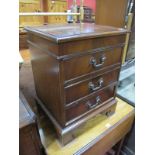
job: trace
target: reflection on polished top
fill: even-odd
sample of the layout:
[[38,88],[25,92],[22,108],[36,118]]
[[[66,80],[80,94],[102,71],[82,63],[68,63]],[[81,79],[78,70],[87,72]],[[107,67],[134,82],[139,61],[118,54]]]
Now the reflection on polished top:
[[26,30],[37,34],[45,37],[55,42],[65,42],[71,40],[85,39],[89,38],[93,38],[97,36],[106,36],[122,34],[127,32],[127,30],[126,29],[118,28],[110,26],[106,26],[98,25],[91,23],[85,23],[79,24],[81,23],[76,23],[74,24],[57,24],[41,26],[33,27],[27,27],[25,28]]

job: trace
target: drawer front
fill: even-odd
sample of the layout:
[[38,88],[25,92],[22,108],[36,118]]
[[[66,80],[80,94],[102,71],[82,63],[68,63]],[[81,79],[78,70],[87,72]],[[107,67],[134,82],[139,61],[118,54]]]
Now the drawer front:
[[63,63],[64,73],[64,79],[65,81],[79,77],[83,75],[87,75],[88,74],[102,69],[106,69],[106,68],[116,64],[121,64],[121,62],[122,48],[116,48],[114,49],[102,52],[95,53],[83,56],[77,57],[71,58],[73,59],[66,60],[61,63]]
[[102,89],[110,84],[112,84],[112,83],[117,81],[119,74],[119,72],[120,68],[117,68],[111,71],[109,71],[94,78],[93,77],[83,81],[67,86],[65,89],[66,104],[68,104],[80,98],[95,92],[101,89]]
[[112,47],[120,45],[123,46],[125,42],[125,40],[126,34],[123,34],[123,35],[102,37],[88,39],[82,40],[72,41],[64,43],[61,43],[59,46],[59,56],[64,56],[64,55],[66,56],[72,54],[85,53],[87,51],[94,49],[106,47]]
[[104,105],[105,101],[106,101],[111,98],[113,98],[115,91],[115,85],[112,85],[94,94],[87,98],[80,101],[78,101],[74,104],[71,106],[66,108],[66,120],[69,121],[79,116],[95,109],[101,107],[99,106]]

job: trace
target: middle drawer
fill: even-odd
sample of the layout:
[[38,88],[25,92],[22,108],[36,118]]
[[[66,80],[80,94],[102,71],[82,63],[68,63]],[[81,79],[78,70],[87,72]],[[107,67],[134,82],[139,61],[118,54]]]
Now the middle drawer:
[[66,87],[65,88],[65,94],[66,104],[68,104],[72,102],[77,100],[78,99],[88,95],[102,88],[107,86],[112,83],[117,81],[119,74],[120,67],[119,69],[119,67],[104,73],[94,78],[95,77],[91,77],[88,79],[84,80],[77,83],[75,83]]

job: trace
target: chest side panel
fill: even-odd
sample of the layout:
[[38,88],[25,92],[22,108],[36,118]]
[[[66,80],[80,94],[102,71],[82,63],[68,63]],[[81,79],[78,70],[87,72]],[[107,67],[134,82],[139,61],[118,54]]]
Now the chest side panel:
[[[32,56],[32,61],[31,59],[33,73],[36,91],[38,97],[39,97],[46,107],[52,114],[60,124],[63,124],[64,122],[63,104],[61,101],[62,96],[61,95],[61,89],[60,84],[61,86],[60,71],[60,65],[58,60],[57,60],[52,56],[45,52],[45,51],[38,48],[37,48],[31,44],[29,44],[29,46]],[[40,43],[36,44],[37,45]]]

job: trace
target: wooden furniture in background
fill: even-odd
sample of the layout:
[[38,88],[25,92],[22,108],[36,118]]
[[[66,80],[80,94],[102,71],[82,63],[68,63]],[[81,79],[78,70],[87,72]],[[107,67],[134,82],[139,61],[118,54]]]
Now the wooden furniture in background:
[[[42,16],[20,16],[19,19],[19,25],[20,29],[19,34],[19,49],[26,49],[28,48],[27,39],[27,34],[23,29],[24,27],[30,25],[28,26],[37,25],[43,25],[44,21],[44,17]],[[40,12],[41,10],[41,5],[40,0],[19,0],[19,12]]]
[[128,0],[96,0],[96,10],[95,19],[95,23],[101,25],[106,25],[120,27],[124,27],[125,25],[125,20],[127,5]]
[[[41,0],[42,10],[44,12],[67,12],[67,1],[65,0]],[[44,16],[44,23],[50,24],[59,23],[67,23],[67,16],[53,15],[55,16]]]
[[127,54],[125,60],[130,60],[135,58],[135,0],[129,0],[131,1],[130,5],[129,9],[130,7],[129,11],[129,15],[131,12],[133,15],[133,17],[132,22],[130,27],[131,33],[130,33],[128,45],[127,50]]
[[[130,34],[129,32],[126,36],[124,49],[123,52],[122,63],[124,63],[126,59],[127,51],[129,43],[130,35]],[[133,18],[133,13],[129,13],[128,16],[127,28],[130,32],[131,30],[131,29]]]
[[[28,48],[27,39],[27,33],[22,29],[26,26],[39,25],[47,24],[62,23],[67,23],[67,16],[57,16],[59,15],[53,16],[37,16],[33,15],[35,16],[20,16],[19,19],[19,25],[20,29],[19,36],[19,49],[26,49]],[[54,1],[48,0],[20,0],[19,3],[19,12],[56,12],[66,12],[67,10],[67,4],[66,0],[58,0]]]
[[[75,137],[74,141],[64,147],[59,144],[56,138],[55,133],[53,129],[53,126],[51,126],[50,121],[45,117],[40,121],[41,127],[40,131],[41,133],[41,139],[43,140],[43,144],[48,154],[49,155],[63,155],[61,154],[70,155],[103,155],[111,149],[114,145],[120,141],[120,145],[122,141],[123,143],[123,139],[125,136],[130,130],[133,123],[134,117],[134,108],[122,100],[117,98],[118,101],[115,113],[111,116],[109,117],[100,114],[86,122],[81,128],[75,131],[74,136]],[[120,152],[121,145],[116,149],[112,149],[114,150],[116,155],[120,154],[119,150]],[[110,154],[105,154],[108,155]]]
[[36,118],[35,114],[32,111],[25,98],[21,92],[20,91],[19,102],[19,153],[22,155],[45,155],[45,153],[43,147],[41,143],[40,137],[37,125]]
[[22,49],[28,49],[27,38],[27,32],[23,30],[19,32],[19,47],[20,51]]
[[[20,0],[19,3],[19,12],[40,12],[41,10],[41,5],[40,0]],[[42,25],[44,23],[44,19],[43,16],[20,16],[19,19],[19,27],[24,27],[30,25],[28,26],[33,25]]]
[[[84,9],[83,22],[92,23],[94,22],[93,17],[92,19],[93,13],[92,9],[86,6],[84,6],[83,9]],[[77,7],[77,12],[80,12],[80,6]],[[78,23],[80,21],[80,17],[78,15],[77,20],[78,18]]]
[[96,24],[62,24],[58,25],[50,25],[38,27],[27,27],[28,35],[28,41],[30,49],[32,53],[32,66],[38,102],[54,124],[57,130],[60,141],[64,144],[68,143],[72,138],[71,131],[72,131],[86,121],[97,114],[103,112],[109,114],[114,112],[116,106],[115,93],[122,59],[122,50],[124,46],[126,31],[125,29],[120,29],[112,27],[95,25]]

